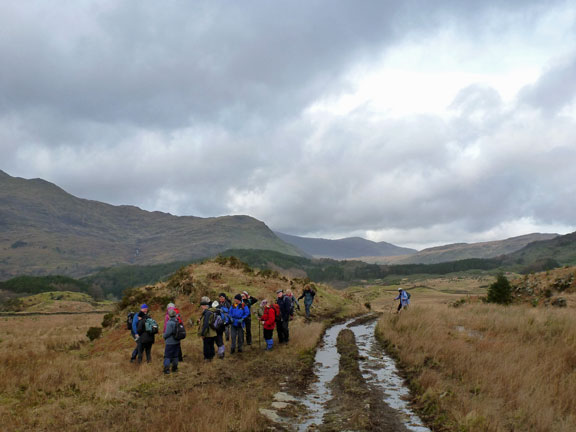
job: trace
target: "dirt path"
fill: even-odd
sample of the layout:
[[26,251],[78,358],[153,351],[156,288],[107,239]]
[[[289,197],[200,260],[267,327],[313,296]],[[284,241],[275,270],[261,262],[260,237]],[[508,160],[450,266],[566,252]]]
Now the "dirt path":
[[384,396],[381,391],[368,385],[362,375],[359,365],[359,353],[354,334],[350,329],[345,329],[340,332],[337,341],[337,350],[340,355],[339,372],[331,384],[333,398],[327,403],[327,412],[324,416],[323,424],[317,429],[324,432],[348,430],[361,431],[377,431],[400,432],[408,431],[399,419],[397,412],[388,406],[384,401]]

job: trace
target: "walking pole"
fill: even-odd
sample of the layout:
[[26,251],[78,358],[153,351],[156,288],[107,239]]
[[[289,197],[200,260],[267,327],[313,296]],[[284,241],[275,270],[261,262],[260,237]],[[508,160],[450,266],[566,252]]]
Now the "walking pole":
[[259,335],[259,349],[261,349],[261,323],[260,319],[258,319]]

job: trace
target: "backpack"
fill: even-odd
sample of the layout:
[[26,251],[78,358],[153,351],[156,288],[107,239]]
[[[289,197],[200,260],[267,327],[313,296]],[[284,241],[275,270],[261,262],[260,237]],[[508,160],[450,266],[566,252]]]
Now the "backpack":
[[410,292],[406,291],[405,291],[407,295],[407,299],[410,300],[411,296]]
[[222,330],[225,326],[225,322],[223,318],[221,313],[212,312],[209,319],[209,325],[213,330],[218,331]]
[[132,330],[133,320],[135,316],[135,313],[133,312],[129,312],[127,316],[126,325],[127,323],[127,328],[128,330]]
[[153,335],[158,333],[158,326],[157,322],[153,319],[151,318],[147,318],[145,322],[145,331]]
[[276,303],[275,302],[272,306],[274,310],[276,322],[281,322],[282,320],[282,318],[279,305]]
[[186,330],[183,323],[182,324],[181,320],[176,322],[176,327],[173,335],[174,339],[178,340],[179,341],[186,338]]

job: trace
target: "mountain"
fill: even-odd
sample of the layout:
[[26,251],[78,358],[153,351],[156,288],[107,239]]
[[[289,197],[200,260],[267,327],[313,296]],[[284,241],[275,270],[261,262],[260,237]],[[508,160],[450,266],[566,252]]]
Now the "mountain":
[[300,250],[313,257],[322,258],[345,259],[355,258],[365,256],[392,256],[414,254],[417,250],[400,247],[384,242],[375,242],[358,237],[346,238],[335,240],[294,236],[278,232],[274,232],[278,237],[288,243],[296,247]]
[[184,261],[213,255],[221,251],[232,248],[248,249],[252,248],[272,250],[293,255],[301,255],[295,247],[282,241],[262,222],[247,216],[230,216],[207,218],[188,216],[179,217],[160,212],[149,212],[133,206],[116,206],[75,197],[52,183],[39,179],[30,180],[12,177],[0,170],[0,281],[20,274],[33,275],[60,274],[74,276],[85,275],[98,268],[126,264],[156,264],[174,261]]
[[425,249],[413,255],[384,258],[372,257],[364,257],[363,260],[367,262],[386,264],[433,264],[473,258],[492,258],[513,253],[523,248],[533,242],[547,241],[556,238],[559,234],[546,234],[534,233],[510,238],[498,241],[473,243],[458,243]]
[[511,254],[507,258],[507,262],[518,264],[529,264],[546,260],[553,260],[562,265],[576,265],[576,232],[558,236],[551,239],[542,240],[533,242],[527,245],[523,248]]

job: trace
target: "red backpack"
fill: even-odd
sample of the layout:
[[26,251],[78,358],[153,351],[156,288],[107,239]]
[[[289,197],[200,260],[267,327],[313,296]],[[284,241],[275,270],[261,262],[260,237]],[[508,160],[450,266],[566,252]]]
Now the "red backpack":
[[276,319],[276,322],[281,322],[282,320],[281,314],[280,312],[280,308],[278,304],[276,303],[275,302],[272,306],[274,310]]

